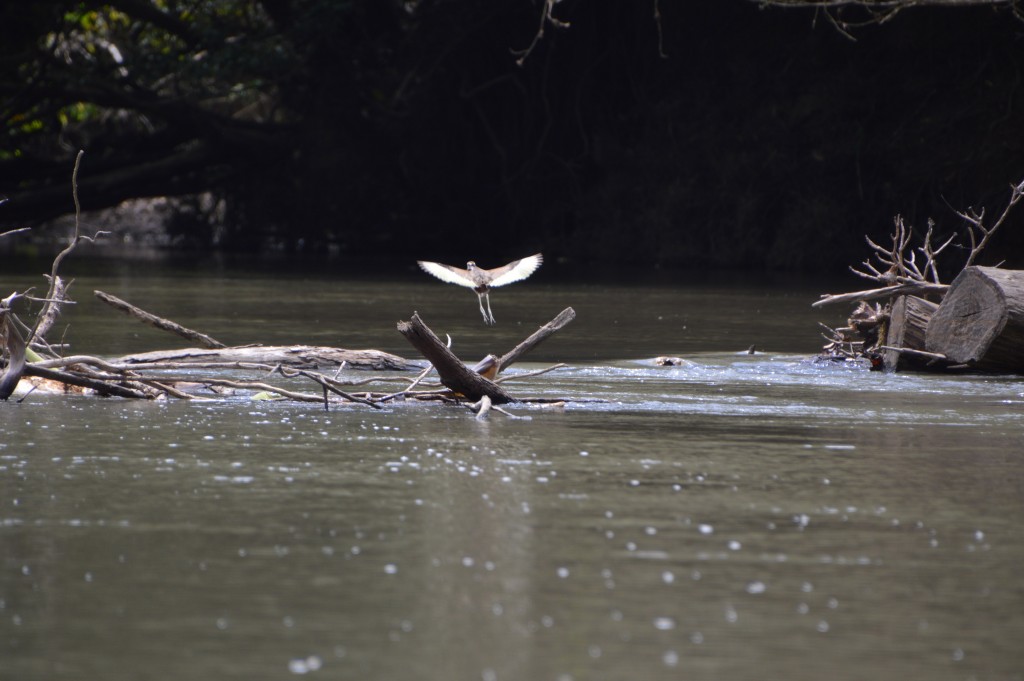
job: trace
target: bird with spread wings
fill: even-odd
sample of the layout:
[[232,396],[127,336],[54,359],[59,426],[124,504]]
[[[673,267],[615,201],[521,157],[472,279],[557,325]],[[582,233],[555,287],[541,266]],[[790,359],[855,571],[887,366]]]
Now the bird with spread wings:
[[496,321],[490,308],[488,289],[524,280],[537,270],[543,261],[542,254],[538,253],[509,263],[495,269],[484,269],[477,266],[475,262],[469,261],[465,269],[429,261],[418,261],[419,266],[426,272],[445,282],[471,288],[477,293],[481,312],[485,324],[494,325]]

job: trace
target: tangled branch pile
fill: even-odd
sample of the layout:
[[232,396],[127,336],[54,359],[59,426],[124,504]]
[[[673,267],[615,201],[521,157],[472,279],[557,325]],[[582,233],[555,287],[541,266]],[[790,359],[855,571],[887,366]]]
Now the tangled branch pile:
[[[257,399],[284,399],[322,403],[327,410],[332,403],[347,402],[379,409],[386,403],[397,400],[464,402],[468,398],[478,400],[471,408],[483,415],[491,406],[480,399],[504,396],[496,402],[553,402],[557,400],[515,400],[496,385],[506,379],[533,376],[561,366],[496,379],[495,374],[575,317],[570,308],[500,359],[492,355],[474,370],[484,392],[475,391],[463,375],[470,371],[456,360],[436,364],[442,382],[430,385],[424,381],[433,366],[424,366],[382,351],[308,346],[253,346],[229,347],[209,336],[143,310],[100,290],[94,293],[101,301],[144,322],[203,347],[152,352],[108,359],[83,354],[67,355],[68,346],[46,341],[64,306],[75,304],[68,294],[68,285],[59,275],[60,265],[81,241],[92,241],[103,235],[102,231],[88,237],[79,233],[77,180],[81,151],[75,162],[72,184],[76,207],[75,231],[68,245],[54,258],[48,278],[49,286],[44,297],[34,297],[31,290],[12,293],[0,301],[0,401],[14,396],[21,400],[34,391],[81,393],[139,399],[220,399],[231,394],[250,394]],[[368,378],[341,378],[344,369],[383,371]],[[401,374],[413,369],[424,369],[414,378]],[[19,315],[35,317],[31,324],[24,323]],[[0,238],[23,231],[0,233]],[[413,320],[428,331],[415,314]],[[30,306],[42,303],[34,314]]]
[[[865,360],[876,369],[970,369],[1004,372],[1024,372],[1024,272],[975,265],[979,257],[1024,194],[1024,181],[1010,187],[1010,199],[994,223],[987,224],[984,210],[956,211],[966,227],[935,245],[935,223],[929,220],[926,232],[919,236],[897,215],[890,243],[883,246],[867,238],[873,254],[858,267],[850,267],[855,274],[883,286],[860,291],[822,296],[813,306],[844,302],[859,302],[844,328],[827,329],[824,357],[836,360]],[[951,284],[941,282],[939,256],[951,248],[968,252],[961,271]]]

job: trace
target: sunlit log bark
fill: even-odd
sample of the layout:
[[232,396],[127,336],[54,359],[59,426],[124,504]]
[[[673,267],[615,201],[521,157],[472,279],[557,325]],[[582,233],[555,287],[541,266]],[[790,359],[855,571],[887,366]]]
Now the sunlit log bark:
[[892,305],[882,356],[885,370],[896,371],[908,368],[925,368],[930,362],[934,362],[935,358],[929,358],[912,351],[925,351],[925,334],[928,322],[938,307],[937,304],[915,296],[899,296]]
[[1024,372],[1024,271],[1007,270],[988,267],[968,267],[954,280],[942,303],[929,321],[926,333],[926,350],[946,355],[953,362],[966,364],[982,370]]

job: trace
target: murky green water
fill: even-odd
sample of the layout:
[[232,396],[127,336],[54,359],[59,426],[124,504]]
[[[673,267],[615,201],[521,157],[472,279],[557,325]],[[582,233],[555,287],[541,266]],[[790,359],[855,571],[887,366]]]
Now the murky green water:
[[[496,414],[481,422],[456,407],[396,403],[383,411],[226,399],[201,403],[31,396],[22,404],[0,404],[0,679],[506,679],[1024,679],[1024,534],[1024,379],[890,375],[815,366],[803,360],[819,345],[815,324],[845,313],[808,308],[820,289],[793,285],[579,286],[543,279],[499,290],[491,297],[498,327],[484,328],[472,293],[414,277],[396,282],[310,275],[191,278],[160,270],[84,273],[74,284],[79,306],[70,316],[73,351],[106,355],[175,346],[174,339],[125,318],[90,298],[97,287],[232,343],[321,343],[413,354],[393,325],[416,309],[436,331],[453,335],[455,351],[469,361],[505,350],[570,304],[579,318],[530,356],[539,362],[567,361],[562,371],[505,385],[516,395],[605,398],[555,409],[513,407],[520,420]],[[645,360],[663,354],[686,356],[693,365],[662,369]],[[3,295],[34,279],[4,280]],[[766,353],[734,354],[754,343]]]

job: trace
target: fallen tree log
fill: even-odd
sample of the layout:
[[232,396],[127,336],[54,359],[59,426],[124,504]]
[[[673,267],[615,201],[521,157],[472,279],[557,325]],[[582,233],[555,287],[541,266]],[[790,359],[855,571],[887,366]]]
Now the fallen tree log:
[[933,366],[937,358],[920,354],[926,347],[925,336],[928,322],[938,307],[937,304],[919,297],[906,295],[899,297],[893,302],[889,317],[887,333],[882,351],[884,370],[897,371],[907,369],[925,369]]
[[392,354],[376,350],[355,350],[318,346],[268,346],[255,345],[213,349],[191,348],[140,353],[109,360],[113,364],[125,364],[142,365],[152,363],[244,363],[280,365],[310,369],[321,367],[338,367],[344,363],[348,368],[370,370],[411,370],[423,368],[418,364]]
[[1024,373],[1024,272],[997,268],[973,266],[963,270],[952,283],[941,304],[929,320],[926,331],[926,351],[943,354],[952,362],[985,371]]
[[516,400],[500,386],[464,365],[422,320],[416,312],[409,321],[398,322],[397,329],[425,358],[433,364],[443,385],[454,392],[462,395],[475,402],[486,396],[495,404],[506,404]]

